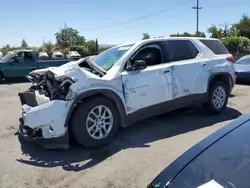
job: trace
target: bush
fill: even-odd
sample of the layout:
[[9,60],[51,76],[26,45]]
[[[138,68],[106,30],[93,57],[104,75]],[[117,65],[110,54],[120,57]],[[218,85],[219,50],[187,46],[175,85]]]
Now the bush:
[[225,37],[221,38],[222,43],[225,45],[230,52],[230,53],[234,54],[241,53],[250,53],[250,41],[249,39],[245,37],[235,36],[228,36],[230,37]]
[[86,46],[70,46],[69,49],[69,51],[75,51],[79,52],[79,54],[83,57],[91,55],[89,52],[88,47]]

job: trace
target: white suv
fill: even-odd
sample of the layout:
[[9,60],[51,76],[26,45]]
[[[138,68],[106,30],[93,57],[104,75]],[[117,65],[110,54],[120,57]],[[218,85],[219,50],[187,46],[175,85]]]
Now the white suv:
[[22,104],[22,118],[20,118],[20,134],[27,139],[38,143],[48,148],[69,148],[69,137],[73,138],[82,145],[88,147],[97,147],[109,143],[114,139],[119,127],[125,127],[135,122],[148,117],[183,107],[195,103],[202,103],[206,111],[212,114],[217,114],[224,110],[227,104],[229,94],[235,84],[234,58],[218,39],[194,38],[164,38],[144,40],[133,43],[119,45],[111,48],[96,56],[84,58],[58,67],[37,70],[30,73],[29,77],[33,84],[28,92],[19,93]]

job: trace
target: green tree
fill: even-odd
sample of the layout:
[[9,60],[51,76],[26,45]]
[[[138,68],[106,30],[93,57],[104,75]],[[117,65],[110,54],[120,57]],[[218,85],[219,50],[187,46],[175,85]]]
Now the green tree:
[[239,53],[244,54],[250,53],[250,40],[248,38],[239,36],[230,36],[226,37],[223,37],[220,39],[222,42],[230,52],[231,53],[237,58],[237,57]]
[[218,28],[214,25],[213,25],[209,28],[208,28],[207,32],[210,33],[210,37],[212,38],[216,38],[221,39],[219,38],[225,37],[224,34],[223,30],[220,28]]
[[248,16],[244,14],[239,22],[239,23],[234,24],[234,26],[236,29],[239,36],[248,37],[246,38],[250,39],[250,17],[248,17]]
[[170,37],[190,37],[193,35],[189,34],[191,33],[185,32],[182,34],[179,33],[175,34],[171,34]]
[[28,48],[28,46],[27,42],[23,39],[21,43],[21,47],[24,48]]
[[93,40],[90,40],[86,42],[86,45],[90,54],[92,55],[97,53],[98,47],[98,42]]
[[147,33],[143,33],[143,37],[142,40],[146,39],[150,39],[150,35]]
[[170,37],[206,37],[204,32],[198,32],[194,34],[191,34],[187,32],[182,33],[184,34],[176,33],[178,34],[171,34]]
[[63,47],[63,48],[67,48],[72,45],[84,45],[85,41],[85,38],[82,36],[80,36],[78,31],[74,29],[69,27],[68,27],[65,23],[64,28],[60,29],[60,31],[55,34],[56,38],[57,44]]
[[43,43],[42,48],[41,46],[42,50],[43,51],[48,52],[48,53],[53,51],[55,46],[53,45],[51,41]]
[[0,50],[5,56],[9,50],[10,51],[11,48],[9,44],[8,44],[4,46],[0,49]]
[[206,37],[205,33],[203,32],[197,31],[199,32],[197,32],[192,36],[197,37]]
[[71,46],[69,47],[69,51],[75,51],[79,52],[79,54],[83,57],[88,56],[93,54],[90,54],[88,47],[85,45],[81,45],[83,46]]

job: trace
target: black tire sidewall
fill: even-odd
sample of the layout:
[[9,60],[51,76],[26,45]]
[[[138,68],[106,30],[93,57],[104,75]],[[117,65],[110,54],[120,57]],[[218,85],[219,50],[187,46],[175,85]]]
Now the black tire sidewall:
[[[77,142],[82,145],[86,147],[97,147],[105,145],[110,143],[114,138],[115,137],[119,127],[119,116],[118,111],[116,107],[111,100],[108,99],[104,97],[94,97],[86,100],[80,105],[77,108],[75,112],[71,121],[71,130],[72,135]],[[101,139],[95,139],[90,136],[87,130],[86,125],[86,120],[90,111],[98,105],[103,105],[109,108],[112,114],[113,118],[113,124],[112,128],[110,132],[105,138]]]
[[[212,84],[209,94],[209,103],[210,107],[213,111],[218,113],[222,111],[226,108],[228,100],[229,91],[226,86],[223,82],[214,82],[216,83]],[[225,101],[222,107],[220,108],[216,108],[213,102],[213,96],[216,89],[217,88],[219,87],[222,87],[225,91],[226,96],[225,97]]]
[[0,82],[3,82],[4,77],[3,76],[2,72],[0,72]]

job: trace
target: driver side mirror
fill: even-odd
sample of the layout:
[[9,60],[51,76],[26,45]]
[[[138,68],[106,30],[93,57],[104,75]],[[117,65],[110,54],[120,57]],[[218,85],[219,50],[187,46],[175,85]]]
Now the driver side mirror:
[[136,61],[129,60],[127,63],[127,68],[126,66],[127,71],[131,71],[142,70],[146,68],[147,66],[146,62],[143,60],[134,60]]

